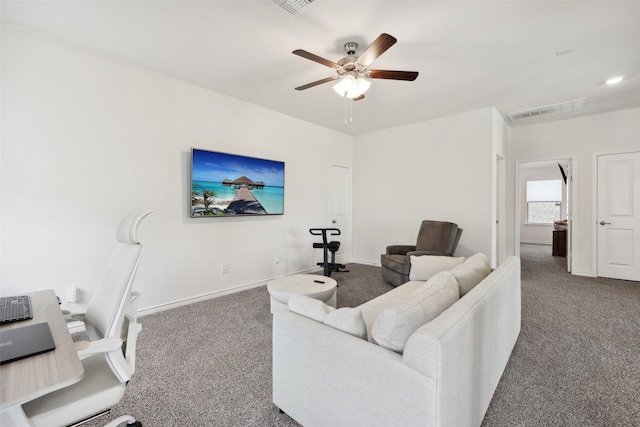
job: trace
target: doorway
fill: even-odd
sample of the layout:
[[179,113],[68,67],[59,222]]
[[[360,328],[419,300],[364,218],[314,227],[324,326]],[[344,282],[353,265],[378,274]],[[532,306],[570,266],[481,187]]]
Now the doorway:
[[351,246],[351,230],[350,226],[351,218],[351,169],[347,167],[331,165],[331,206],[330,219],[331,223],[330,227],[339,229],[341,233],[340,237],[335,240],[340,240],[340,247],[336,254],[336,263],[345,263],[350,262]]
[[552,245],[552,255],[566,257],[566,267],[568,272],[572,272],[572,255],[573,237],[571,223],[575,200],[573,196],[573,181],[575,160],[571,158],[558,158],[547,160],[524,162],[517,162],[516,167],[516,234],[516,254],[519,254],[519,248],[521,243]]
[[504,157],[497,155],[496,158],[496,172],[495,176],[496,180],[495,187],[495,217],[494,244],[493,243],[494,250],[493,259],[495,262],[495,266],[500,265],[505,256],[505,246],[503,241],[505,234],[505,200],[504,196],[505,192],[505,173],[506,175],[505,161]]

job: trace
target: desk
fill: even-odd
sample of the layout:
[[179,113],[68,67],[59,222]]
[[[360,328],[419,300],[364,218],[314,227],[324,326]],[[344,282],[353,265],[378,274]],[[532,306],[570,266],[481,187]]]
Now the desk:
[[566,257],[567,237],[567,230],[553,230],[553,238],[552,255],[557,256]]
[[84,375],[84,369],[79,359],[72,339],[61,312],[56,296],[52,290],[48,290],[28,294],[31,298],[33,320],[14,322],[0,326],[0,330],[6,330],[43,322],[48,322],[56,347],[53,351],[12,362],[0,366],[0,425],[6,426],[15,425],[29,425],[21,408],[22,404],[55,390],[68,386],[81,380]]

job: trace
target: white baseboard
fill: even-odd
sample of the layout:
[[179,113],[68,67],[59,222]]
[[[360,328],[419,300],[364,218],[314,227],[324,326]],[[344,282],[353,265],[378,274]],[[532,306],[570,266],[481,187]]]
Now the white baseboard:
[[[268,282],[278,277],[284,277],[282,276],[278,276],[269,279],[237,286],[225,289],[219,290],[196,296],[178,300],[145,308],[138,310],[138,316],[143,316],[195,303],[219,297],[262,286],[266,286]],[[318,266],[313,268],[289,274],[289,275],[311,273],[317,272],[321,270]]]
[[552,245],[552,241],[545,241],[527,240],[521,240],[520,243],[527,244],[533,244],[546,245],[550,246]]
[[378,262],[376,262],[368,260],[353,260],[352,262],[354,263],[367,265],[379,267],[382,265]]
[[592,277],[597,277],[597,276],[594,272],[588,271],[575,271],[575,270],[570,273],[577,276]]

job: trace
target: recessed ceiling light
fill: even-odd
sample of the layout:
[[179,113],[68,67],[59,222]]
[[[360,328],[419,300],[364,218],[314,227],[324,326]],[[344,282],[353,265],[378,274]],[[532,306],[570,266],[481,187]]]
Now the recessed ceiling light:
[[616,76],[609,79],[604,82],[608,85],[614,85],[620,83],[623,79],[625,77],[620,76]]

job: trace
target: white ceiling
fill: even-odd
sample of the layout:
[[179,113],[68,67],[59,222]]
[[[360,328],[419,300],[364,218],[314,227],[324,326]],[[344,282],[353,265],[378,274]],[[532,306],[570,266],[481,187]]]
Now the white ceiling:
[[[70,43],[306,121],[352,135],[365,133],[491,106],[495,106],[501,114],[588,97],[586,108],[578,113],[564,113],[513,123],[519,125],[640,106],[640,1],[354,1],[320,0],[300,16],[292,17],[267,0],[241,1],[70,0],[60,1],[2,0],[2,22],[35,30]],[[353,103],[353,123],[345,127],[345,102],[326,83],[300,92],[293,88],[335,74],[332,69],[291,54],[294,49],[303,49],[335,62],[346,55],[342,47],[347,40],[359,43],[362,51],[383,31],[396,37],[399,41],[373,63],[370,68],[416,71],[421,75],[413,82],[374,79],[365,99]],[[618,86],[606,86],[603,81],[618,74],[626,77]]]

